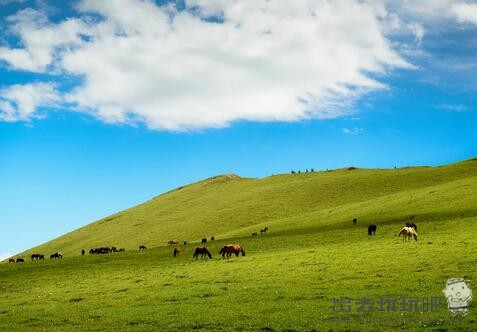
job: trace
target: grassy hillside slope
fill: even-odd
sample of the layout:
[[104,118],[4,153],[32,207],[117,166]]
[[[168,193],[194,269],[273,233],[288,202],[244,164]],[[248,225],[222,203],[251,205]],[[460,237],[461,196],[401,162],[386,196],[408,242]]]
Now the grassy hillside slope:
[[351,226],[350,220],[356,216],[360,223],[400,222],[410,214],[424,217],[419,219],[424,221],[454,214],[474,215],[472,200],[475,196],[464,194],[466,190],[471,191],[477,175],[477,160],[471,160],[460,163],[439,167],[420,167],[389,170],[363,169],[343,169],[326,172],[279,175],[260,179],[247,179],[229,175],[212,178],[180,188],[154,198],[142,204],[110,216],[28,251],[49,253],[59,251],[67,255],[79,255],[81,250],[99,246],[113,246],[135,249],[142,244],[152,247],[161,246],[171,239],[197,241],[204,237],[241,236],[270,225],[274,231],[278,229],[307,229],[335,223]]
[[[47,254],[59,250],[66,254],[62,261],[49,260],[19,264],[0,264],[0,331],[164,331],[393,331],[398,330],[477,331],[477,301],[472,301],[467,316],[453,316],[448,312],[442,292],[448,278],[458,277],[473,280],[474,295],[477,276],[477,159],[440,167],[423,167],[388,170],[343,169],[329,172],[274,176],[263,179],[244,179],[233,176],[223,176],[205,180],[159,196],[143,204],[111,216],[31,250]],[[396,312],[379,312],[375,302],[373,312],[357,312],[357,299],[368,298],[376,301],[383,296],[416,296],[420,298],[417,312],[404,312],[398,304]],[[213,235],[218,239],[207,244],[214,257],[210,260],[193,260],[192,253],[197,244],[180,245],[180,257],[172,257],[172,248],[164,243],[169,239],[196,240]],[[406,219],[413,214],[418,225],[419,241],[405,242],[396,236]],[[84,257],[78,256],[80,249],[99,245],[125,246],[128,252]],[[229,242],[242,243],[247,256],[223,260],[218,254],[220,247]],[[352,297],[351,312],[333,312],[333,300],[340,297]],[[436,312],[428,312],[422,305],[422,298],[440,297],[443,302]],[[369,223],[378,223],[377,235],[369,238],[366,233]],[[269,226],[269,233],[252,238],[249,233]],[[136,250],[139,244],[146,244],[150,249],[142,253]],[[351,224],[354,217],[358,217],[358,225]]]

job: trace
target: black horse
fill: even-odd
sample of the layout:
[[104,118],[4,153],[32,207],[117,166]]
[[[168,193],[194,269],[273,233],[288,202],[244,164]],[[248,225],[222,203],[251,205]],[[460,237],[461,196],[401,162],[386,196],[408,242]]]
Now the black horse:
[[23,263],[26,261],[22,258],[17,258],[16,263],[21,263],[19,262]]
[[176,247],[175,247],[173,251],[173,256],[176,257],[177,257],[180,252],[180,249]]
[[44,255],[42,254],[32,254],[31,257],[32,262],[34,260],[44,260]]
[[55,253],[51,255],[50,254],[50,259],[62,259],[63,257],[60,253],[56,252],[58,253]]
[[[90,249],[89,254],[107,254],[113,252],[111,248],[107,247],[103,247],[99,248],[96,248]],[[118,251],[120,251],[119,249]]]
[[377,225],[375,224],[373,224],[369,226],[368,229],[368,236],[375,235],[377,229]]
[[142,251],[147,250],[146,246],[142,245],[140,247],[139,245],[139,250]]
[[211,254],[206,247],[197,247],[195,250],[193,257],[194,259],[195,257],[197,261],[198,256],[201,255],[201,258],[205,258],[203,257],[208,256],[211,260],[212,256]]
[[207,238],[203,238],[201,242],[201,244],[206,244],[207,242]]

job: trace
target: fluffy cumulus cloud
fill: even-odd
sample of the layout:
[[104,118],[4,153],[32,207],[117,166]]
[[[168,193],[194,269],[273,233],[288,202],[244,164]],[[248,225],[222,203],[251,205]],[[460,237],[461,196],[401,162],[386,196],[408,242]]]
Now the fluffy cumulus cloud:
[[452,5],[451,10],[451,11],[455,16],[456,17],[458,22],[463,23],[470,23],[476,25],[477,25],[477,4],[465,3],[457,3]]
[[20,85],[20,84],[13,85],[6,88],[0,89],[0,121],[14,122],[15,121],[25,121],[40,117],[42,116],[39,110],[44,107],[53,108],[57,105],[61,98],[56,91],[54,84],[50,83],[33,83]]
[[[323,1],[319,0],[293,1],[186,0],[184,9],[179,10],[172,4],[158,5],[151,1],[129,0],[83,0],[77,5],[78,16],[55,23],[36,10],[26,9],[8,18],[9,32],[20,40],[19,46],[0,46],[0,60],[11,69],[43,73],[55,76],[55,80],[78,78],[80,83],[61,89],[61,96],[50,83],[35,83],[4,88],[0,93],[0,119],[8,121],[31,119],[36,116],[38,108],[61,102],[63,107],[89,113],[105,121],[113,123],[145,123],[149,128],[176,131],[225,126],[235,121],[293,121],[312,118],[324,119],[342,116],[350,113],[356,100],[371,91],[387,88],[381,79],[393,69],[413,67],[402,57],[390,35],[404,28],[418,43],[424,36],[424,28],[417,22],[402,23],[396,12],[390,12],[386,1],[336,0]],[[22,91],[32,92],[28,99]]]

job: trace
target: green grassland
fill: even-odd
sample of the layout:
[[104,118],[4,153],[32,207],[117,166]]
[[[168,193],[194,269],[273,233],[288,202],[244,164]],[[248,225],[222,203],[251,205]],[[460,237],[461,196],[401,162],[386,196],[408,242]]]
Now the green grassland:
[[[333,312],[333,299],[341,297],[377,299],[381,296],[409,296],[430,297],[441,296],[447,278],[460,277],[477,281],[477,159],[440,167],[416,167],[397,169],[341,169],[333,171],[272,176],[262,179],[241,178],[234,175],[220,176],[182,187],[154,198],[140,205],[103,219],[18,255],[26,258],[33,252],[48,254],[59,251],[66,256],[62,261],[27,262],[23,264],[0,264],[0,331],[27,330],[122,330],[287,331],[396,330],[477,331],[477,310],[474,299],[467,315],[454,317],[447,311],[444,297],[440,312],[357,312],[355,301],[350,312]],[[396,236],[410,214],[415,216],[420,240],[404,243]],[[220,247],[231,242],[242,243],[247,256],[223,260],[218,254]],[[127,252],[96,256],[80,256],[80,250],[100,246],[126,247]],[[202,237],[217,239],[206,244],[214,256],[212,260],[192,260],[193,251]],[[181,240],[179,257],[172,257],[172,248],[166,244],[169,239]],[[379,226],[375,237],[367,237],[367,226],[373,222]],[[252,238],[250,234],[268,226],[270,232]],[[150,248],[143,253],[136,250],[141,243]],[[358,225],[352,225],[352,218],[358,218]]]

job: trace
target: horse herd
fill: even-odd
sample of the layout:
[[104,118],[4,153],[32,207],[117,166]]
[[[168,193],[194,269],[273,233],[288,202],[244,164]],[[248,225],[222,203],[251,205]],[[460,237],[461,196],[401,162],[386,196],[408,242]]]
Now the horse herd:
[[[267,232],[268,231],[268,227],[266,227],[260,230],[260,234],[263,234]],[[253,237],[254,237],[258,236],[258,232],[254,232],[250,235]]]
[[[98,248],[94,248],[90,249],[89,253],[90,255],[97,254],[106,254],[114,252],[122,252],[127,251],[123,248],[111,247],[102,247]],[[83,257],[85,253],[84,249],[83,248],[82,253]],[[140,250],[142,250],[141,248],[140,246]]]
[[[42,254],[33,254],[31,255],[31,259],[32,261],[39,260],[44,260],[45,258],[46,257]],[[55,253],[50,255],[50,259],[62,259],[63,257],[63,255],[57,252]],[[10,258],[9,261],[9,263],[22,263],[26,261],[22,258],[18,258],[15,260],[14,258]]]
[[[407,240],[418,240],[417,226],[414,222],[414,217],[411,217],[406,223],[397,236],[403,238],[403,242]],[[234,254],[238,257],[240,253],[245,257],[245,252],[240,244],[227,244],[218,253],[224,258],[229,258]],[[194,252],[193,257],[197,260],[199,256],[202,258],[212,258],[212,254],[210,252],[205,246],[207,242],[207,238],[203,238],[201,241],[202,247],[197,247]],[[89,255],[106,254],[116,252],[122,252],[127,251],[123,248],[111,247],[101,247],[97,248],[93,248],[89,250]],[[179,256],[180,250],[177,246],[179,245],[179,240],[170,240],[166,243],[169,245],[174,246],[173,255],[175,257]],[[368,225],[368,236],[376,235],[377,225],[375,224]],[[40,260],[44,260],[45,256],[42,254],[31,254],[31,261]],[[10,258],[9,263],[22,263],[26,261],[22,258]],[[57,252],[51,255],[50,254],[50,259],[62,259],[63,255]],[[144,251],[148,249],[145,245],[139,245],[139,251]],[[268,226],[260,230],[260,234],[265,234],[268,230]],[[357,218],[353,218],[353,225],[357,225]],[[258,236],[258,232],[252,233],[252,237]],[[83,249],[81,252],[84,257],[86,251]],[[213,235],[210,240],[216,240]],[[184,245],[188,245],[187,241],[184,241]]]
[[[221,249],[219,253],[224,258],[230,258],[234,254],[238,257],[240,253],[245,257],[245,252],[240,244],[228,244]],[[97,248],[92,248],[88,251],[90,255],[107,254],[127,251],[123,248],[111,247],[101,247]],[[207,238],[203,238],[201,242],[202,246],[195,249],[193,257],[197,259],[200,255],[201,258],[212,258],[212,254],[210,252],[205,246],[207,242]],[[177,246],[179,245],[179,240],[169,240],[167,245],[174,245],[173,256],[177,257],[181,251]],[[42,254],[31,254],[31,261],[44,260],[45,256]],[[22,263],[26,261],[21,257],[16,259],[12,258],[8,259],[10,263]],[[51,255],[50,254],[50,259],[62,259],[63,255],[57,252]],[[139,245],[139,251],[143,251],[147,250],[146,245]],[[86,251],[82,248],[81,253],[83,257],[86,253]],[[213,235],[210,240],[216,240]],[[189,244],[185,240],[184,245]],[[265,229],[262,233],[267,231],[268,228]]]
[[[401,230],[398,235],[398,237],[403,237],[403,242],[407,240],[412,240],[413,238],[416,242],[418,240],[417,227],[417,226],[414,222],[414,217],[412,217],[407,221],[406,221],[405,225]],[[368,236],[371,236],[376,234],[377,227],[376,223],[368,226]],[[357,218],[353,218],[353,225],[357,225]]]
[[[220,255],[222,255],[222,258],[226,258],[228,259],[234,254],[238,257],[240,253],[244,256],[245,256],[245,252],[243,248],[240,244],[228,244],[223,247],[219,252]],[[212,256],[209,250],[205,247],[197,247],[195,250],[193,257],[194,258],[198,259],[198,258],[200,254],[201,259],[204,258],[212,258]]]

